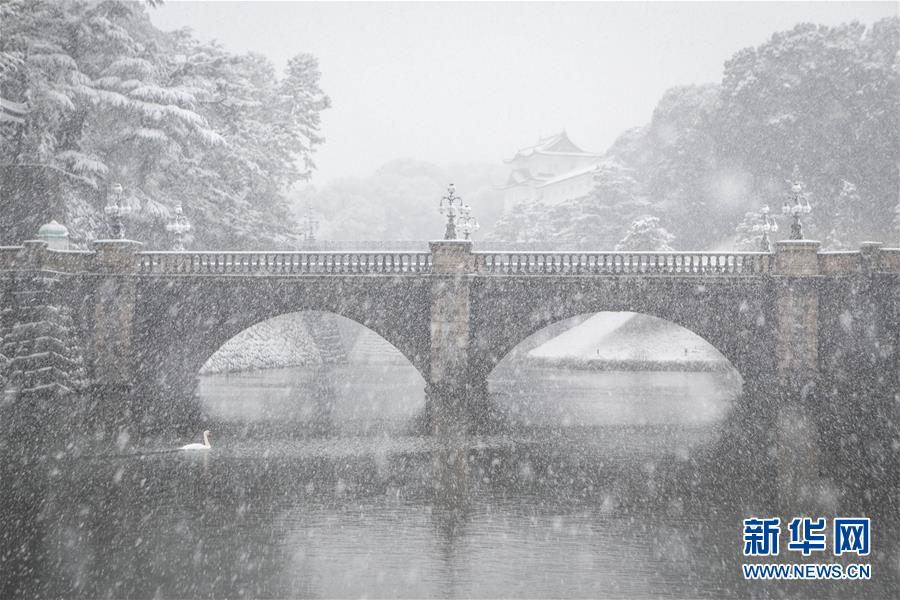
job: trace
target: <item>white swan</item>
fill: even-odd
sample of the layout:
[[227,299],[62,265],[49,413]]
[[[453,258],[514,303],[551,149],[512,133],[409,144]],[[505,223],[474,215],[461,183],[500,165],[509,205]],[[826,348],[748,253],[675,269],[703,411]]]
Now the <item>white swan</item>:
[[203,433],[203,443],[194,443],[185,445],[179,448],[179,450],[209,450],[211,447],[209,440],[209,430],[205,430]]

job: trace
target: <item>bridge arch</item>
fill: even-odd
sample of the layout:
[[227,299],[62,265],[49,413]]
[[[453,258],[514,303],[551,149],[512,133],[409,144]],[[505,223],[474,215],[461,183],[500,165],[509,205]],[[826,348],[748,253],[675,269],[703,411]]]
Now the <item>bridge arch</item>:
[[[655,365],[661,370],[676,370],[680,361],[686,360],[695,365],[703,363],[699,370],[727,370],[739,375],[733,364],[719,351],[703,337],[673,322],[641,313],[604,311],[599,313],[586,313],[558,320],[539,329],[521,341],[499,360],[491,374],[512,358],[527,355],[539,363],[543,361],[554,362],[558,358],[579,363],[588,363],[595,360],[617,363],[626,363],[632,361],[643,361],[649,365],[645,370],[654,370]],[[626,348],[615,346],[635,342],[658,343],[661,353],[648,354],[643,351],[623,353]],[[620,350],[616,355],[603,351],[610,348],[610,342],[613,350]],[[682,348],[692,354],[681,354]],[[577,328],[582,328],[582,334],[577,333]]]
[[[605,312],[579,315],[551,323],[520,342],[488,373],[489,406],[524,426],[587,427],[664,425],[709,428],[698,439],[720,438],[728,424],[739,418],[747,404],[743,398],[743,380],[734,365],[704,338],[674,323],[639,313]],[[631,345],[636,342],[641,346],[636,352]],[[679,448],[692,447],[693,442]]]
[[[199,372],[203,374],[226,371],[234,356],[242,351],[241,346],[247,351],[272,355],[271,351],[294,352],[294,359],[305,358],[307,364],[321,364],[338,363],[345,358],[349,358],[356,344],[367,335],[377,339],[377,349],[397,357],[416,371],[421,378],[425,375],[393,344],[367,325],[331,312],[321,311],[299,311],[266,318],[240,331],[215,348],[220,338],[226,337],[228,333],[223,333],[205,347],[204,354],[198,355],[197,362],[201,364]],[[237,366],[246,369],[269,368],[266,364],[249,358]]]
[[[170,404],[177,403],[193,390],[199,371],[208,358],[226,342],[242,331],[273,317],[297,312],[318,311],[340,315],[374,331],[401,352],[426,380],[429,367],[430,327],[430,288],[427,280],[410,278],[348,278],[331,276],[292,279],[269,277],[146,278],[138,282],[135,299],[132,341],[134,368],[139,395],[145,397],[148,406],[158,406],[159,397],[174,398]],[[174,416],[180,411],[170,406]]]
[[775,372],[773,352],[775,322],[767,282],[708,281],[700,283],[663,278],[624,281],[617,279],[558,278],[551,282],[534,278],[497,278],[492,280],[484,279],[474,282],[471,369],[476,378],[486,378],[498,363],[516,346],[530,336],[552,324],[581,315],[602,312],[632,312],[656,317],[683,327],[706,341],[729,361],[743,379],[745,392],[761,383],[763,374]]

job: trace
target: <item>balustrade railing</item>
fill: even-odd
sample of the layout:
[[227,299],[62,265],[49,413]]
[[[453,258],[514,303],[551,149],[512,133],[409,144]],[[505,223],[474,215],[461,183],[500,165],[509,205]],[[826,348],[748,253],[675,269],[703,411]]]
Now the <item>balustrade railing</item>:
[[661,275],[757,275],[769,273],[773,268],[772,254],[759,252],[725,253],[693,252],[614,252],[602,253],[570,252],[505,252],[481,253],[475,252],[475,272],[492,274],[535,275],[557,274],[566,275],[601,275],[634,274]]
[[386,274],[431,273],[431,255],[426,252],[377,252],[371,253],[335,252],[143,252],[136,255],[138,273],[151,274],[168,274],[283,275],[360,274]]
[[[517,251],[513,252],[473,252],[475,274],[521,275],[714,275],[749,276],[769,274],[774,271],[774,254],[756,252],[606,252]],[[406,274],[426,274],[432,272],[432,254],[424,252],[140,252],[135,255],[135,269],[140,274],[245,275]],[[94,251],[41,251],[39,260],[43,268],[68,273],[84,272],[93,270]],[[859,251],[827,251],[818,253],[820,275],[836,275],[857,272],[865,268]],[[27,269],[31,261],[22,246],[0,246],[0,270]],[[876,269],[890,273],[900,273],[900,248],[881,248]]]

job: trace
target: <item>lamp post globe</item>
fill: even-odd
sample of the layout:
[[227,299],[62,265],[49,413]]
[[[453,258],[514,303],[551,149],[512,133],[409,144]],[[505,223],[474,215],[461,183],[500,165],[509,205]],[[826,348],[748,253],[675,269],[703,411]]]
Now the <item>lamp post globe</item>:
[[808,195],[804,183],[795,177],[791,184],[791,192],[789,200],[784,203],[782,207],[782,212],[784,216],[789,216],[793,218],[791,229],[790,239],[795,240],[803,240],[802,225],[800,218],[800,214],[809,214],[812,209],[808,199]]
[[455,186],[451,183],[448,187],[447,195],[442,197],[439,206],[439,213],[447,216],[447,220],[444,238],[446,240],[454,240],[458,239],[456,227],[456,220],[462,205],[462,198],[456,196]]

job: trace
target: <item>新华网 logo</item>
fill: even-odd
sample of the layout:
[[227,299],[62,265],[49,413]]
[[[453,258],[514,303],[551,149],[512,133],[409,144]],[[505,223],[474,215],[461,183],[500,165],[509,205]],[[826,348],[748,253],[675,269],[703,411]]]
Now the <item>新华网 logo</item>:
[[[744,576],[748,579],[868,579],[872,576],[870,564],[829,564],[789,563],[785,564],[743,564]],[[870,519],[863,517],[838,517],[833,519],[831,531],[831,552],[832,556],[854,555],[860,557],[868,556],[871,551],[871,534]],[[779,517],[765,518],[754,517],[743,520],[743,556],[748,557],[768,557],[779,556],[781,552],[782,521]],[[827,518],[795,517],[787,523],[786,551],[800,553],[804,557],[810,557],[817,553],[825,553],[829,547]]]

